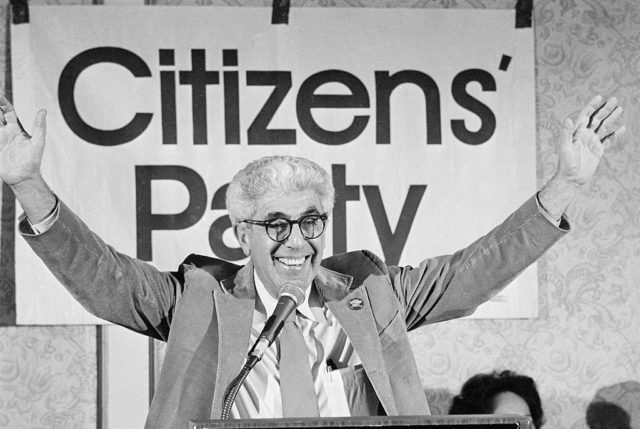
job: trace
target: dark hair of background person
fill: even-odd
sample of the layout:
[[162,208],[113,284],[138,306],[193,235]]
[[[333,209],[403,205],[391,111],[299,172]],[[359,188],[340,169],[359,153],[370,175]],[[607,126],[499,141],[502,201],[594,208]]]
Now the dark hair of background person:
[[589,428],[590,429],[631,429],[630,422],[630,416],[624,409],[617,405],[606,401],[597,400],[589,404],[586,411],[586,422]]
[[535,427],[540,428],[543,422],[543,412],[540,397],[534,381],[531,377],[521,375],[508,370],[500,372],[495,371],[491,373],[474,375],[463,384],[460,394],[454,397],[448,414],[493,414],[495,409],[494,398],[504,392],[511,392],[521,397],[527,403]]

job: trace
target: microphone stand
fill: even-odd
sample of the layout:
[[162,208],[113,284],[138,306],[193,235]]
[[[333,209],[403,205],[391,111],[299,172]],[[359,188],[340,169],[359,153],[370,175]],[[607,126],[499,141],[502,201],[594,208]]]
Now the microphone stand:
[[252,369],[261,359],[267,349],[273,342],[280,332],[284,324],[284,322],[292,311],[304,301],[304,291],[298,286],[291,283],[286,283],[280,290],[279,299],[273,314],[267,321],[258,339],[249,352],[244,364],[239,373],[232,381],[225,391],[222,410],[221,419],[224,420],[228,419],[237,394],[244,381]]
[[221,417],[222,420],[228,420],[236,396],[241,386],[253,367],[262,358],[252,355],[248,355],[244,365],[237,376],[232,381],[227,388],[224,395],[224,399]]

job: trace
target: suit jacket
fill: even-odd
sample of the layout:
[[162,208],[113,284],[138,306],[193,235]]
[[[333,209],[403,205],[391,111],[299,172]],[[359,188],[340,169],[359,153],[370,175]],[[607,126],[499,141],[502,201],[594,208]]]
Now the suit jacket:
[[[243,267],[224,261],[197,255],[190,255],[176,272],[162,272],[149,264],[122,254],[106,244],[61,202],[59,218],[50,230],[39,236],[25,234],[25,224],[20,228],[31,247],[75,298],[89,311],[99,317],[168,343],[160,377],[145,427],[154,428],[187,427],[188,420],[219,419],[225,389],[241,368],[248,349],[256,293],[251,262]],[[362,361],[363,369],[386,415],[429,414],[428,407],[407,332],[420,326],[471,314],[479,305],[492,297],[535,260],[568,230],[565,219],[557,228],[541,212],[533,196],[500,225],[467,247],[453,254],[426,259],[417,266],[388,266],[369,251],[350,252],[325,259],[315,281],[317,289],[346,332]],[[355,297],[364,304],[360,310],[352,310],[348,304]]]

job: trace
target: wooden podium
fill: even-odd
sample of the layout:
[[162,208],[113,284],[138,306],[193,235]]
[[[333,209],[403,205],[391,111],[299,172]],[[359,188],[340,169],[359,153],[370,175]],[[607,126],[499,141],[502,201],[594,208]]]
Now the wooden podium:
[[329,428],[333,427],[346,428],[376,427],[383,428],[400,428],[445,427],[449,429],[534,429],[531,418],[526,416],[504,415],[455,415],[451,416],[388,416],[355,417],[333,418],[292,418],[270,419],[221,420],[191,421],[188,429],[240,428],[263,429],[286,428]]

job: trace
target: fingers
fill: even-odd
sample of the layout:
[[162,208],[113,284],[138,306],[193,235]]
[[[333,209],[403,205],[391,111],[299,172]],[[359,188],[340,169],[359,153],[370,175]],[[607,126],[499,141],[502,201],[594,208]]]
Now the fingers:
[[592,129],[597,132],[601,125],[611,117],[617,118],[622,112],[622,108],[617,103],[616,97],[611,97],[605,103],[601,105],[594,111],[590,117],[588,127]]
[[573,122],[569,117],[566,117],[564,123],[564,127],[563,131],[564,137],[563,141],[569,143],[573,141],[574,139],[575,132],[577,131],[576,127]]
[[604,144],[610,144],[616,141],[616,139],[622,135],[626,131],[626,127],[625,126],[621,126],[621,127],[614,131],[604,136],[600,141]]
[[574,132],[574,138],[577,131],[582,127],[586,128],[592,132],[597,136],[601,143],[607,141],[611,142],[618,136],[622,134],[619,127],[616,128],[615,123],[620,117],[623,111],[622,107],[618,105],[618,100],[614,97],[609,98],[606,102],[602,103],[602,97],[598,95],[593,98],[589,103],[579,114],[576,124],[576,128]]
[[4,95],[0,95],[0,106],[1,116],[0,121],[4,126],[8,123],[18,123],[18,119],[13,106],[9,101]]
[[0,126],[4,126],[8,124],[14,124],[18,125],[23,135],[28,138],[32,138],[22,125],[18,117],[12,104],[4,95],[0,94]]
[[600,95],[596,95],[580,112],[576,121],[576,128],[583,126],[587,127],[590,123],[590,119],[593,114],[600,106],[602,101],[602,97]]
[[0,126],[4,126],[8,122],[6,122],[4,114],[9,111],[13,110],[13,106],[11,104],[5,96],[0,94]]
[[609,99],[603,104],[599,104],[594,110],[591,114],[588,121],[587,128],[597,128],[598,125],[602,120],[605,117],[611,112],[612,108],[611,106],[615,104],[617,101],[615,97]]
[[34,123],[33,136],[33,140],[38,143],[44,143],[46,130],[46,114],[47,114],[46,110],[42,109],[36,115]]
[[[621,115],[623,110],[621,106],[615,106],[608,114],[603,110],[604,113],[596,118],[594,118],[594,132],[599,135],[599,137],[603,138],[610,133],[613,128],[613,124],[618,120]],[[598,120],[601,122],[596,126]]]

